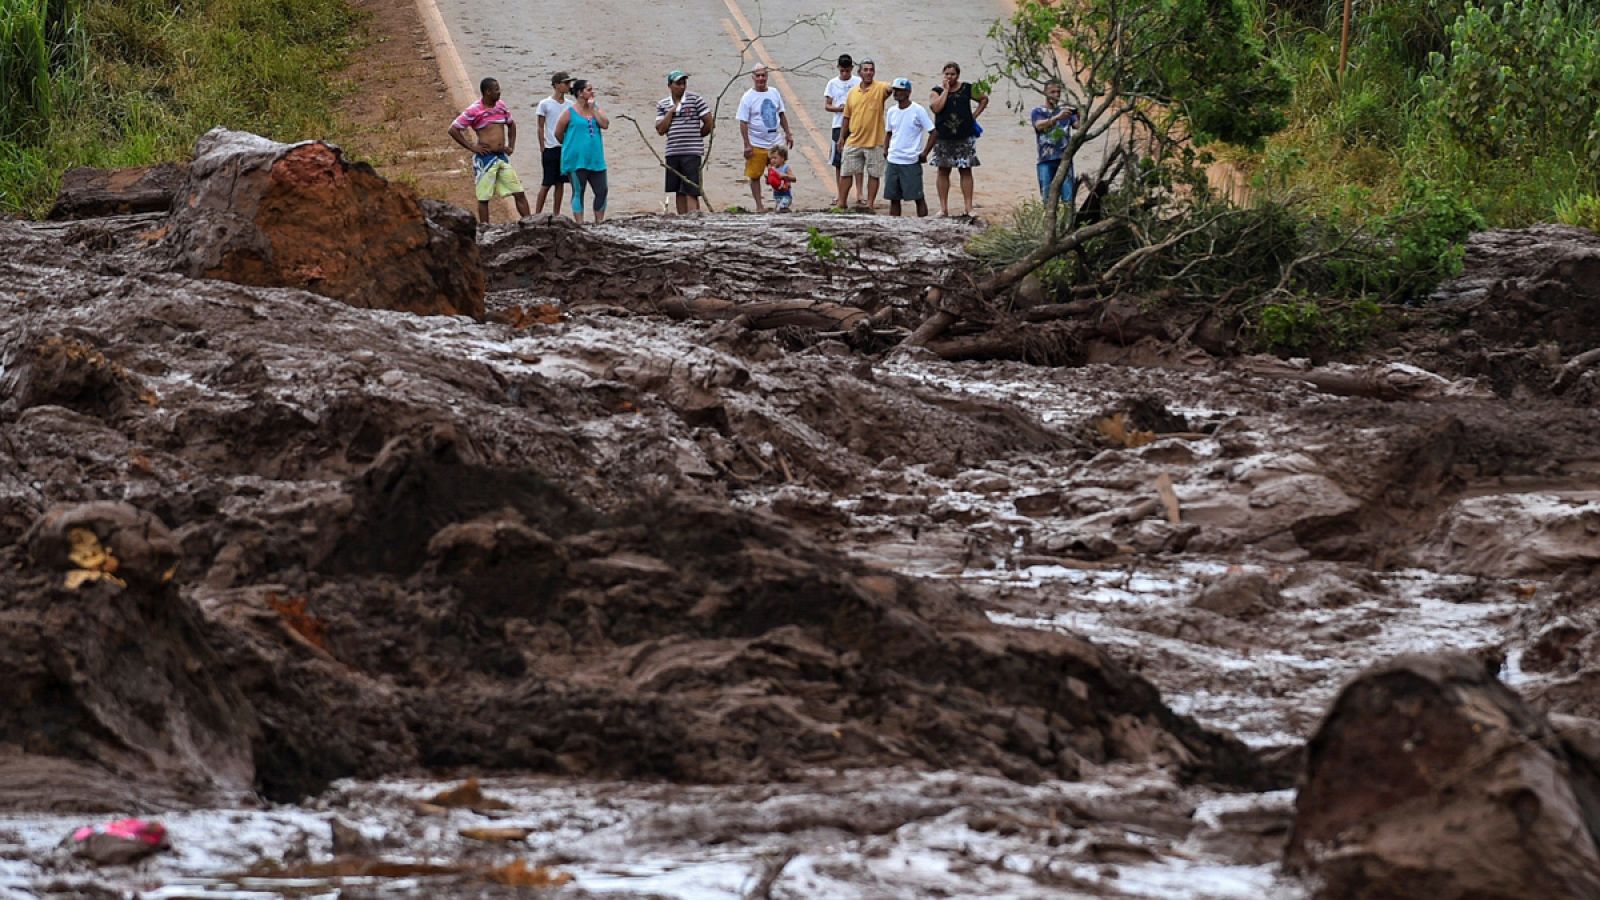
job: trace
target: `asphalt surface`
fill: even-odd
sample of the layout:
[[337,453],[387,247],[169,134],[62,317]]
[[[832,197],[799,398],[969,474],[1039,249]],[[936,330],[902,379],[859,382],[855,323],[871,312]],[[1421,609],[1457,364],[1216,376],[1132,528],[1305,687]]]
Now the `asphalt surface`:
[[[612,212],[660,211],[667,202],[660,165],[625,115],[635,117],[658,153],[665,141],[653,131],[655,103],[667,95],[665,73],[678,67],[690,73],[689,87],[718,107],[706,183],[710,201],[718,210],[734,204],[751,207],[735,110],[750,78],[738,75],[760,61],[780,71],[771,84],[783,94],[797,138],[792,168],[799,177],[794,204],[801,209],[825,208],[833,200],[832,169],[826,167],[832,116],[822,108],[822,94],[839,52],[876,60],[879,80],[907,77],[914,81],[913,100],[925,105],[946,60],[960,62],[964,80],[975,81],[989,71],[998,55],[986,36],[991,24],[1011,11],[1002,0],[943,5],[898,1],[832,9],[802,2],[735,0],[685,0],[665,3],[492,0],[436,0],[471,84],[488,75],[497,78],[519,124],[518,171],[532,190],[539,180],[534,108],[549,92],[550,73],[563,69],[596,85],[598,105],[614,120],[606,138]],[[1034,140],[1026,124],[1027,111],[1040,99],[1002,83],[983,117],[976,182],[977,214],[996,219],[1019,201],[1036,195]],[[933,168],[924,171],[930,207],[939,214]],[[791,23],[810,15],[826,18],[821,28]],[[961,212],[959,186],[952,183],[950,205],[954,214]],[[741,60],[741,49],[752,35],[762,37]]]

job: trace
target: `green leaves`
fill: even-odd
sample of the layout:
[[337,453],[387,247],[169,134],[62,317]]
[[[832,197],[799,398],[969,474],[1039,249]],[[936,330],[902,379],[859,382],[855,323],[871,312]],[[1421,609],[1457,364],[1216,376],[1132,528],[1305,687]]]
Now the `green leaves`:
[[1461,143],[1482,146],[1487,153],[1505,157],[1526,158],[1567,151],[1586,159],[1600,158],[1600,146],[1594,125],[1600,110],[1600,29],[1595,26],[1594,12],[1571,0],[1491,0],[1483,5],[1469,5],[1449,28],[1451,55],[1431,54],[1428,75],[1421,83],[1428,114]]
[[1089,64],[1080,75],[1082,93],[1088,97],[1114,98],[1115,103],[1140,104],[1152,101],[1181,113],[1188,136],[1197,144],[1215,140],[1253,146],[1285,124],[1281,108],[1288,99],[1290,86],[1285,74],[1266,57],[1261,41],[1250,24],[1244,4],[1238,0],[1167,0],[1130,4],[1117,0],[1076,0],[1070,3],[1047,3],[1040,0],[1022,0],[1012,18],[991,31],[1006,50],[1005,74],[1035,76],[1060,48],[1068,58]]

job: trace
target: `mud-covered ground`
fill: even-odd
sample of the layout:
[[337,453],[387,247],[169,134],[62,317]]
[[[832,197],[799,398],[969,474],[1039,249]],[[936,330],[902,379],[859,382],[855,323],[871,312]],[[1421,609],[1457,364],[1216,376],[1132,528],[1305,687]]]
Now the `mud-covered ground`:
[[[0,682],[11,710],[0,735],[0,896],[490,896],[515,894],[492,870],[516,859],[571,875],[567,896],[1300,896],[1310,887],[1279,870],[1299,749],[1339,686],[1362,667],[1408,650],[1463,649],[1497,661],[1506,682],[1549,710],[1592,715],[1593,565],[1600,556],[1600,431],[1591,381],[1556,397],[1535,348],[1434,345],[1414,357],[1441,373],[1427,399],[1365,400],[1222,363],[1174,368],[1097,364],[1062,369],[867,353],[837,340],[639,314],[635,288],[656,271],[618,273],[617,295],[566,303],[515,283],[515,268],[546,265],[510,225],[486,235],[490,322],[357,310],[303,292],[240,287],[150,271],[143,237],[153,220],[71,225],[0,223]],[[70,827],[122,813],[161,813],[176,849],[139,867],[95,868],[53,848]],[[739,232],[802,278],[806,224],[719,216],[713,225],[622,221],[594,237],[660,248],[674,227]],[[873,253],[921,256],[920,267],[959,267],[960,224],[874,222]],[[114,572],[60,551],[74,528],[91,531],[122,560]],[[468,774],[482,774],[485,799],[454,809],[427,800]],[[509,843],[462,835],[487,825],[528,831]]]

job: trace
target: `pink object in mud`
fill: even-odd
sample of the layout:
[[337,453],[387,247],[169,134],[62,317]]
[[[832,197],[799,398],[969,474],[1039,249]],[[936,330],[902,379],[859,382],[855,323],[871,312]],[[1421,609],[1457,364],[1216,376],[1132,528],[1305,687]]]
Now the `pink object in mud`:
[[161,823],[135,818],[127,818],[100,825],[79,827],[71,834],[68,842],[76,855],[83,856],[101,865],[117,865],[135,862],[161,850],[170,849],[166,829]]

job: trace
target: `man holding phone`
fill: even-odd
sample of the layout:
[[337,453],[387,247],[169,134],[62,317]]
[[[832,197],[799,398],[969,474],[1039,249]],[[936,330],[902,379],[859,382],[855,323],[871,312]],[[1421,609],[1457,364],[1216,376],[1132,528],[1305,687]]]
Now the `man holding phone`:
[[[1045,105],[1032,109],[1029,120],[1035,132],[1038,152],[1037,175],[1042,199],[1048,199],[1050,185],[1054,179],[1066,155],[1066,149],[1079,118],[1077,107],[1061,105],[1063,86],[1058,82],[1051,82],[1044,87]],[[1074,195],[1075,175],[1071,160],[1067,158],[1068,171],[1060,187],[1061,203],[1072,204]]]

